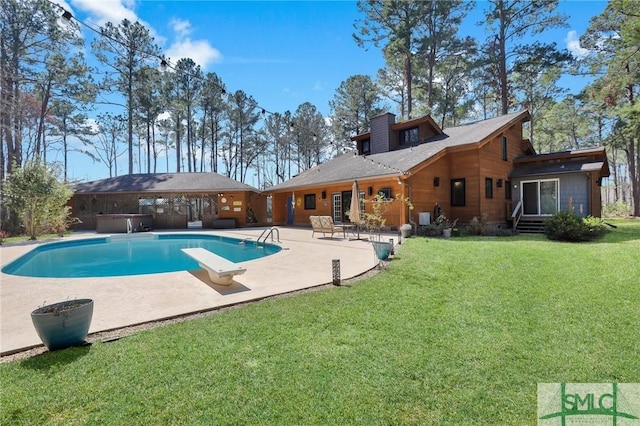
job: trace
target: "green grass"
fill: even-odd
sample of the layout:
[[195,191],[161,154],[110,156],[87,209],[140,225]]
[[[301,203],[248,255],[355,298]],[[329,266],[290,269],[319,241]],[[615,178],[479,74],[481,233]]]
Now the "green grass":
[[89,347],[73,348],[1,365],[0,424],[367,424],[486,424],[536,424],[536,385],[543,382],[640,382],[640,341],[637,334],[640,321],[640,221],[616,220],[618,228],[599,241],[576,244],[552,242],[537,236],[434,239],[412,238],[403,244],[386,272],[347,286],[261,302],[203,318],[142,332],[112,343],[96,343]]

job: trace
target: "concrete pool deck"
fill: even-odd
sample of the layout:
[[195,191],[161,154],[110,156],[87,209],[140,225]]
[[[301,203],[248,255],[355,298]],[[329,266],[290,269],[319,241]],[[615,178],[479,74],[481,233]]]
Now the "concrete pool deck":
[[[277,254],[239,264],[247,269],[246,273],[236,276],[231,286],[221,286],[212,283],[203,269],[156,274],[118,277],[78,278],[37,278],[0,274],[0,355],[6,355],[42,345],[30,318],[30,312],[42,305],[70,299],[90,298],[94,300],[94,310],[90,334],[214,309],[332,283],[332,259],[340,259],[341,279],[348,279],[362,274],[375,267],[378,263],[370,243],[365,240],[348,239],[336,234],[333,239],[316,235],[313,239],[311,228],[278,227],[282,250]],[[174,230],[166,232],[188,232],[227,236],[232,238],[256,240],[265,228],[244,228],[224,230]],[[0,246],[0,261],[3,266],[45,241]],[[87,238],[108,235],[81,231],[63,240]],[[394,238],[390,233],[386,238]]]

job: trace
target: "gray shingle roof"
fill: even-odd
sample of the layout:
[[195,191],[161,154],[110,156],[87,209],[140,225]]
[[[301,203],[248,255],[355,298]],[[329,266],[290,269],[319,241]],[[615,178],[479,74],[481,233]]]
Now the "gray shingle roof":
[[227,191],[252,191],[259,192],[257,189],[224,176],[217,173],[160,173],[156,174],[140,174],[126,175],[83,183],[76,184],[73,188],[76,193],[101,193],[124,192],[179,192],[183,193],[196,192]]
[[554,175],[566,173],[587,172],[595,172],[604,170],[605,163],[602,161],[588,161],[579,161],[548,164],[525,168],[515,168],[510,174],[510,178],[541,175]]
[[341,155],[325,163],[305,171],[290,180],[271,187],[266,191],[274,191],[306,187],[329,183],[335,183],[359,179],[376,178],[388,176],[398,176],[413,169],[448,147],[460,146],[478,143],[526,115],[528,112],[518,112],[446,129],[443,133],[419,145],[403,149],[364,156],[351,153]]

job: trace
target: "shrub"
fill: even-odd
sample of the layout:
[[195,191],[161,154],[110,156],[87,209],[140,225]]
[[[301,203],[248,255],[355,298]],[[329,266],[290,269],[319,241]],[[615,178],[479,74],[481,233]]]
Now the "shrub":
[[433,237],[438,236],[442,234],[442,230],[441,227],[434,223],[432,223],[428,225],[419,225],[417,229],[417,235],[420,236]]
[[583,222],[587,229],[587,233],[593,236],[593,237],[589,239],[595,239],[602,236],[608,232],[606,225],[602,219],[593,216],[589,216],[585,218],[584,217]]
[[583,219],[574,212],[561,211],[554,214],[552,218],[545,223],[545,233],[549,239],[554,240],[575,242],[592,240],[602,236],[607,231],[603,222],[599,219],[591,217]]
[[613,204],[608,204],[604,205],[603,210],[603,215],[609,217],[628,217],[631,212],[631,208],[627,204],[622,201],[618,201]]
[[486,220],[486,214],[483,213],[479,218],[475,216],[471,219],[471,221],[467,224],[466,229],[469,235],[486,235],[487,231]]

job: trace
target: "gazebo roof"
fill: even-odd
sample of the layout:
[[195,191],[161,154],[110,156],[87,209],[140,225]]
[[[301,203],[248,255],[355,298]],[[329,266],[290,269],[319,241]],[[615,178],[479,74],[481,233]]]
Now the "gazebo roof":
[[256,188],[219,174],[210,172],[206,173],[164,173],[124,175],[111,178],[75,184],[73,188],[76,194],[102,194],[127,192],[132,193],[165,193],[169,192],[192,193],[234,191],[247,191],[260,192]]

